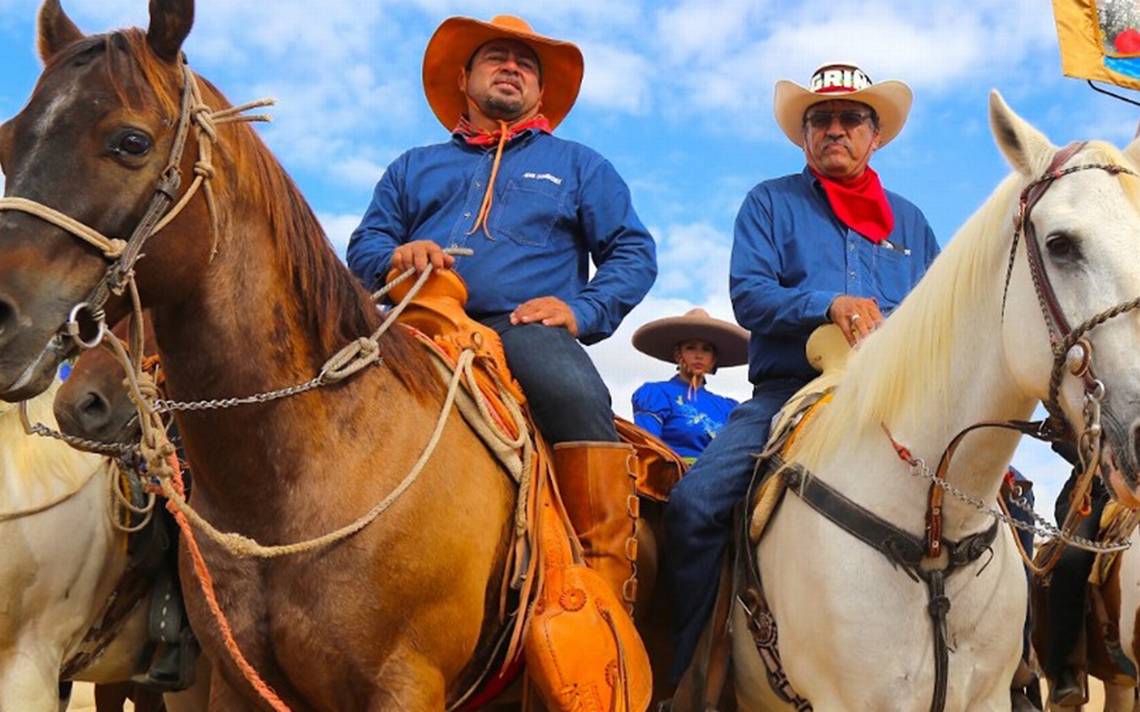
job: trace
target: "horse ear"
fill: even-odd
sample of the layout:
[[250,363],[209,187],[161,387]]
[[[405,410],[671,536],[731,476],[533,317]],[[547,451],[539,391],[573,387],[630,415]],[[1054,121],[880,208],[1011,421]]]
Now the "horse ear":
[[990,124],[998,146],[1014,169],[1027,176],[1036,177],[1042,157],[1055,154],[1056,149],[1044,135],[1015,113],[1006,103],[997,90],[993,90],[990,95],[989,108]]
[[189,33],[193,24],[194,14],[194,0],[150,0],[149,6],[150,22],[147,32],[147,41],[152,50],[165,61],[174,62],[179,58],[182,45]]
[[38,19],[37,49],[41,59],[45,64],[62,49],[84,38],[83,34],[63,10],[59,0],[45,0],[40,9]]

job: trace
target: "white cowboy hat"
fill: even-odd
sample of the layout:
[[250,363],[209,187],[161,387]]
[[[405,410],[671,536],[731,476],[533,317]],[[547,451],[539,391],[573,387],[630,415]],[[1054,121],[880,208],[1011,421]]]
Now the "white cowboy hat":
[[712,344],[716,351],[718,367],[729,367],[746,364],[748,360],[749,333],[739,325],[711,317],[704,309],[695,308],[678,317],[668,317],[648,322],[637,329],[632,338],[634,347],[645,354],[670,363],[675,363],[674,350],[681,343],[691,340],[700,340]]
[[832,100],[847,100],[863,103],[871,107],[879,117],[879,146],[884,146],[900,132],[906,121],[913,99],[909,86],[897,79],[874,84],[862,70],[854,64],[838,62],[822,65],[812,75],[809,89],[787,80],[776,82],[774,96],[774,112],[777,123],[792,142],[802,147],[804,142],[803,122],[805,111],[814,104]]

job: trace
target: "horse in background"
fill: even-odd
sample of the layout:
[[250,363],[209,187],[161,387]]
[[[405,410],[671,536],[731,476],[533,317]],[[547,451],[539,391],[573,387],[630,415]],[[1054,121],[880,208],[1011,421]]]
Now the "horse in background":
[[[921,558],[932,469],[954,436],[976,422],[1028,419],[1036,404],[1051,397],[1053,315],[1043,314],[1026,253],[1028,237],[1013,244],[1013,228],[1023,190],[1050,170],[1076,168],[1055,180],[1026,217],[1043,240],[1040,255],[1060,312],[1073,326],[1140,295],[1140,264],[1135,259],[1135,235],[1140,233],[1140,183],[1132,173],[1140,146],[1130,146],[1126,154],[1097,141],[1063,154],[993,93],[989,117],[999,147],[1015,170],[961,229],[903,304],[853,355],[831,398],[803,428],[784,456],[804,474],[792,481],[755,550],[768,606],[778,629],[779,656],[791,687],[817,709],[1008,710],[1011,678],[1020,658],[1026,603],[1024,572],[1008,528],[986,535],[996,523],[983,503],[993,503],[1021,433],[986,429],[970,435],[950,463],[945,480],[966,496],[946,496],[942,511],[942,537],[950,543],[968,539],[989,546],[944,579],[948,610],[944,632],[949,648],[945,704],[931,700],[936,688],[936,636],[928,610],[940,601],[918,578],[941,560]],[[1133,436],[1140,424],[1140,368],[1134,356],[1140,346],[1136,315],[1109,320],[1086,334],[1097,376],[1104,383],[1102,473],[1115,497],[1136,505],[1137,443]],[[731,606],[733,670],[737,702],[744,711],[796,709],[774,693],[756,644],[749,612],[738,599]],[[920,560],[889,558],[824,517],[807,497],[822,484],[890,525],[915,544]],[[1087,425],[1083,384],[1066,371],[1054,403],[1078,435]],[[884,429],[909,452],[897,451]]]
[[[127,534],[115,526],[113,518],[122,514],[115,509],[112,485],[117,473],[110,459],[76,450],[59,441],[26,434],[17,405],[0,404],[0,538],[5,544],[0,550],[0,709],[27,712],[57,712],[68,699],[61,694],[60,677],[66,666],[68,679],[100,683],[122,682],[138,672],[146,635],[147,605],[134,605],[104,650],[92,657],[93,644],[86,634],[101,621],[106,605],[128,565]],[[28,420],[54,426],[51,407],[58,385],[54,384],[43,394],[27,403]],[[183,694],[183,706],[169,705],[171,710],[204,710],[204,700]]]

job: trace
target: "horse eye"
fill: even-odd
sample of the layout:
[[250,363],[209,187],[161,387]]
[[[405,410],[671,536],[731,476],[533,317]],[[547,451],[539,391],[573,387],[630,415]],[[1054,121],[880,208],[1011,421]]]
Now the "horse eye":
[[151,138],[144,133],[137,131],[127,131],[117,137],[114,141],[112,147],[112,151],[134,157],[140,157],[148,153],[152,146]]
[[1049,236],[1046,240],[1045,245],[1050,257],[1057,259],[1073,259],[1079,256],[1079,252],[1076,242],[1070,235],[1063,233],[1058,233]]

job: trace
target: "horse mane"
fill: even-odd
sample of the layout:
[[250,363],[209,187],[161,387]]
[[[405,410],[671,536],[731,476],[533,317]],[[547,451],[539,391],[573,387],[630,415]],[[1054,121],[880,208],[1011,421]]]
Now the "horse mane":
[[[221,178],[211,183],[218,205],[229,204],[238,198],[262,211],[279,245],[276,252],[286,273],[292,277],[291,299],[298,313],[305,314],[307,331],[315,336],[318,361],[313,364],[314,371],[349,342],[374,332],[382,320],[368,293],[337,256],[307,200],[255,131],[245,123],[219,125],[220,141],[215,145],[214,162]],[[140,107],[147,101],[157,101],[159,109],[174,124],[180,112],[181,75],[149,48],[144,30],[132,28],[108,34],[88,37],[54,56],[45,71],[44,76],[54,67],[101,48],[106,52],[108,78],[121,101],[128,107]],[[403,329],[391,329],[379,343],[381,359],[417,398],[442,395],[442,387],[422,347]],[[204,102],[214,108],[232,106],[213,84],[198,76]],[[220,213],[218,230],[225,237],[227,216]],[[194,151],[191,141],[186,151]]]
[[[830,404],[821,410],[804,437],[797,438],[788,455],[809,468],[817,467],[840,449],[854,430],[897,422],[923,396],[931,396],[930,402],[949,404],[953,399],[950,362],[959,323],[987,309],[995,313],[1001,309],[1001,295],[994,275],[1005,276],[1012,237],[1012,220],[1020,192],[1028,181],[1016,171],[1001,182],[992,194],[959,229],[917,285],[878,330],[853,351]],[[1131,165],[1117,148],[1102,142],[1091,142],[1068,166],[1083,162]],[[1119,174],[1127,194],[1135,205],[1140,206],[1140,180],[1130,175]],[[1034,158],[1033,175],[1042,175],[1052,160],[1052,152]]]

